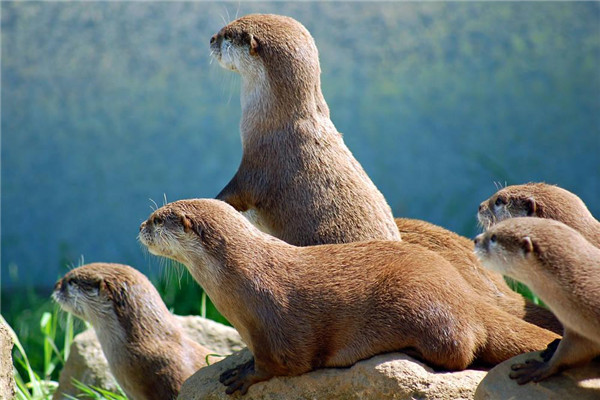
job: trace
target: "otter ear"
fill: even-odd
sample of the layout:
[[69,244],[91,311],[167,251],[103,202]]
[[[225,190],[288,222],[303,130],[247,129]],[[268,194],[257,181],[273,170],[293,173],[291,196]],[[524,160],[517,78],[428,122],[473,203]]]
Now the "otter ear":
[[533,252],[533,244],[530,238],[531,237],[526,236],[521,239],[521,247],[524,252],[525,256],[526,255],[530,253]]
[[256,38],[251,34],[249,36],[249,44],[250,48],[249,50],[249,54],[253,56],[258,56],[259,44]]
[[537,206],[535,201],[533,197],[530,197],[526,199],[527,216],[531,216],[535,214],[537,210]]
[[182,216],[181,217],[181,223],[183,226],[185,232],[190,232],[192,229],[193,231],[193,225],[191,219],[184,215]]
[[110,281],[101,280],[100,285],[100,289],[106,292],[111,299],[113,303],[117,309],[121,308],[125,306],[125,297],[126,287],[124,286],[116,285]]
[[184,215],[181,218],[181,222],[184,228],[185,233],[186,232],[190,232],[191,231],[197,234],[202,241],[204,237],[204,235],[199,225],[196,223],[190,218]]

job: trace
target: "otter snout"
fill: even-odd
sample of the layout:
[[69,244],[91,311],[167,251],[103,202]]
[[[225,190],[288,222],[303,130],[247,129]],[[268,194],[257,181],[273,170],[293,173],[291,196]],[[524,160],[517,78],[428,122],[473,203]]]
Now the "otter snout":
[[480,213],[484,210],[485,206],[485,202],[484,202],[480,203],[480,204],[478,208],[478,212]]

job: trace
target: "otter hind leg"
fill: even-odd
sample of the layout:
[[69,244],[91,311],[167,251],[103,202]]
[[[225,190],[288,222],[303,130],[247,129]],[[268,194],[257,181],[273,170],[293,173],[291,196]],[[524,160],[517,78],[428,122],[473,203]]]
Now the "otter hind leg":
[[559,336],[552,332],[522,320],[501,310],[494,307],[486,307],[485,313],[486,317],[484,321],[486,328],[486,339],[484,345],[478,350],[477,361],[482,364],[492,366],[520,354],[535,351],[539,351],[544,349]]

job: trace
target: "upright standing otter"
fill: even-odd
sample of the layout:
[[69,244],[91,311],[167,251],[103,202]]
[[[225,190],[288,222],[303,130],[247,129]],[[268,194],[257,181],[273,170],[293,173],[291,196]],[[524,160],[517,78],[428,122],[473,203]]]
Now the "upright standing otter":
[[217,196],[240,211],[254,210],[261,224],[273,235],[291,244],[302,246],[329,243],[342,243],[376,239],[385,240],[401,240],[390,207],[345,144],[329,117],[329,110],[321,92],[318,52],[312,36],[300,23],[291,18],[277,15],[247,15],[227,25],[211,38],[211,52],[223,67],[238,72],[242,78],[241,102],[242,106],[241,132],[243,151],[241,163],[234,177]]
[[[252,221],[260,228],[289,243],[300,246],[374,240],[398,240],[407,231],[407,240],[440,253],[454,265],[473,288],[493,304],[498,304],[505,310],[538,325],[561,332],[562,328],[551,314],[542,308],[527,302],[508,287],[501,276],[485,270],[473,256],[471,241],[434,225],[410,219],[393,219],[389,206],[345,145],[329,118],[329,112],[320,90],[320,71],[317,48],[309,32],[299,23],[291,18],[273,15],[251,15],[239,19],[226,26],[210,40],[212,53],[225,68],[239,72],[242,77],[242,118],[241,127],[243,147],[242,162],[235,176],[217,197],[227,202],[239,211],[252,211]],[[437,246],[438,238],[445,245]]]
[[543,183],[530,183],[521,185],[507,186],[479,205],[478,219],[482,226],[487,229],[494,224],[508,218],[531,216],[557,220],[580,232],[588,241],[597,247],[600,247],[600,222],[594,218],[582,200],[576,195],[560,187]]
[[207,349],[188,338],[182,330],[177,320],[167,309],[155,288],[142,273],[126,265],[102,263],[92,263],[72,270],[56,283],[52,297],[65,310],[91,323],[95,331],[111,371],[130,400],[167,400],[176,398],[183,382],[196,371],[206,365],[205,358],[209,353]]
[[243,393],[253,384],[278,375],[298,375],[320,367],[343,367],[380,353],[402,350],[436,367],[451,370],[461,370],[475,362],[491,366],[524,351],[541,349],[557,335],[526,322],[482,300],[446,260],[422,247],[398,241],[378,241],[302,247],[293,246],[258,230],[232,207],[218,200],[185,200],[169,204],[154,212],[140,227],[140,240],[153,254],[168,257],[184,263],[220,311],[236,328],[255,357],[251,362],[224,373],[221,378],[229,394],[239,390]]
[[566,368],[586,363],[600,354],[600,250],[588,242],[580,233],[560,222],[546,219],[517,217],[503,221],[493,226],[475,239],[475,248],[484,265],[491,269],[507,275],[525,283],[552,309],[564,326],[564,336],[551,358],[547,361],[528,360],[527,363],[513,365],[513,371],[510,376],[520,384],[540,381]]

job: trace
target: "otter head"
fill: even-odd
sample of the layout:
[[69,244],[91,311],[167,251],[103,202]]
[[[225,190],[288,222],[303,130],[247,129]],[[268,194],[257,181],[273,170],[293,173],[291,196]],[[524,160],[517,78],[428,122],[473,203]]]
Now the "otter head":
[[211,53],[224,68],[240,73],[243,81],[242,100],[243,109],[249,105],[258,113],[268,107],[270,111],[285,110],[286,113],[301,111],[302,107],[312,106],[311,111],[315,108],[328,115],[328,110],[321,93],[320,84],[320,69],[317,49],[312,37],[303,25],[291,18],[283,16],[266,14],[254,14],[237,19],[224,27],[210,39]]
[[173,259],[186,265],[196,280],[200,282],[200,278],[214,278],[219,275],[220,267],[229,250],[236,245],[236,238],[245,230],[258,232],[247,220],[232,207],[226,203],[218,200],[208,199],[194,199],[192,200],[181,200],[165,205],[151,214],[147,221],[141,224],[140,229],[139,240],[152,254]]
[[515,229],[521,217],[516,219],[501,222],[489,228],[486,232],[479,235],[474,239],[475,249],[475,253],[485,267],[493,271],[509,276],[518,280],[523,280],[521,264],[529,262],[534,255],[534,243],[531,237],[521,229]]
[[[86,320],[96,327],[98,323],[103,324],[118,320],[120,316],[127,308],[131,308],[131,302],[136,292],[133,288],[137,285],[145,285],[140,280],[147,280],[143,275],[134,269],[125,265],[102,263],[92,263],[71,270],[60,280],[55,285],[52,297],[64,310],[72,313],[78,317]],[[151,285],[148,281],[146,286]]]
[[495,193],[492,197],[481,203],[478,210],[478,221],[485,229],[489,229],[493,225],[498,222],[511,218],[517,217],[536,216],[537,209],[537,205],[533,196],[529,191],[524,191],[515,196],[514,186],[508,186]]
[[578,218],[591,216],[584,203],[574,194],[559,187],[543,183],[526,183],[528,184],[508,186],[500,190],[487,200],[480,204],[478,214],[479,223],[486,229],[499,222],[509,218],[522,217],[533,217],[554,219],[570,225]]
[[485,267],[528,284],[540,273],[555,274],[560,270],[562,263],[555,260],[564,260],[564,254],[574,253],[572,248],[578,247],[578,243],[588,243],[577,231],[558,221],[541,218],[517,217],[502,221],[494,225],[474,239],[475,245],[475,253]]

